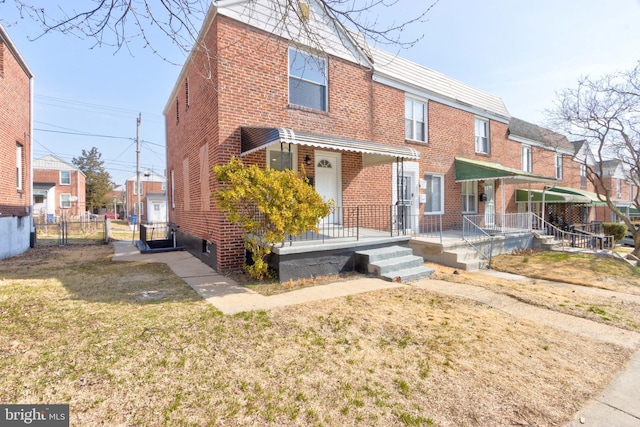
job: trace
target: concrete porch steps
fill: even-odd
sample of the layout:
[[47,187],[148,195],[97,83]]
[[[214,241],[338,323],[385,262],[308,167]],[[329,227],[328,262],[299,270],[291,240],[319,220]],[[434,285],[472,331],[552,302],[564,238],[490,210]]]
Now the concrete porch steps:
[[403,283],[428,278],[433,274],[434,270],[430,268],[424,267],[424,261],[422,257],[414,256],[411,248],[399,246],[391,246],[381,248],[358,251],[355,253],[356,263],[359,266],[358,271],[374,275],[388,281],[401,282]]

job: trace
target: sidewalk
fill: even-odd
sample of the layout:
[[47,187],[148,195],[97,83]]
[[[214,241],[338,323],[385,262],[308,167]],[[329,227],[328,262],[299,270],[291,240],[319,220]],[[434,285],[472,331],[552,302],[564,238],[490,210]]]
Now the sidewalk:
[[[377,290],[407,286],[374,278],[365,278],[306,288],[268,297],[259,294],[235,283],[232,279],[216,272],[186,251],[170,252],[143,255],[129,242],[114,242],[114,261],[164,262],[180,277],[207,301],[225,314],[231,314],[252,310],[264,310],[318,300],[328,299]],[[480,287],[435,280],[427,279],[411,284],[416,287],[453,296],[470,299],[492,307],[514,316],[634,350],[640,349],[640,333],[626,330],[530,305]],[[576,414],[574,420],[566,427],[610,427],[640,426],[640,351],[636,351],[626,368],[618,374],[601,396],[597,398]],[[605,292],[630,302],[640,303],[640,297],[601,290],[593,290],[593,292]],[[482,273],[517,280],[523,277],[490,271]],[[550,286],[576,286],[550,282]]]

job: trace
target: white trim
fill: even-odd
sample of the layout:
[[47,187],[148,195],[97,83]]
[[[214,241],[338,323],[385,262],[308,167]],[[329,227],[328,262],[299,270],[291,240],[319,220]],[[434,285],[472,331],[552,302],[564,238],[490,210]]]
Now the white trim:
[[[336,161],[336,166],[335,170],[336,176],[336,184],[337,196],[338,200],[335,201],[335,207],[342,207],[342,154],[339,152],[333,152],[318,150],[314,150],[314,162],[317,162],[320,157],[333,157]],[[314,188],[317,186],[317,179],[315,179]],[[313,175],[317,178],[317,172]]]
[[510,122],[510,117],[506,117],[488,110],[448,98],[441,94],[404,82],[399,82],[393,78],[382,75],[378,72],[374,72],[372,79],[374,81],[392,87],[417,96],[427,98],[442,104],[448,106],[477,115],[483,116],[495,121],[507,124]]
[[533,140],[526,138],[512,135],[508,135],[507,139],[524,144],[541,148],[546,150],[564,154],[572,155],[576,154],[571,150],[567,149],[563,149],[558,147],[546,145],[538,141]]
[[435,173],[424,171],[419,179],[426,180],[425,175],[436,176],[440,178],[440,210],[436,211],[432,211],[426,212],[424,209],[426,205],[426,201],[423,205],[422,209],[423,215],[435,215],[444,214],[445,206],[444,204],[445,200],[445,188],[446,190],[445,181],[445,174],[441,173]]
[[[410,94],[405,93],[405,139],[409,141],[425,144],[428,144],[429,140],[429,134],[428,119],[429,115],[428,110],[428,99],[414,96]],[[416,124],[417,122],[415,118],[415,104],[420,102],[424,107],[423,114],[424,134],[424,140],[415,139],[416,133]],[[412,133],[414,138],[408,138],[406,134],[406,119],[407,121],[406,112],[406,104],[407,100],[412,101]]]

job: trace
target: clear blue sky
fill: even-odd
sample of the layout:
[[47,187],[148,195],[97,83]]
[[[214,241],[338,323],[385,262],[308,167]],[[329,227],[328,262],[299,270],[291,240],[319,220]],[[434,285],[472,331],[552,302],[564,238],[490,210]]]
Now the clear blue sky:
[[[441,0],[427,16],[427,22],[413,25],[407,33],[407,40],[423,33],[425,37],[411,49],[398,52],[401,56],[502,98],[512,115],[528,121],[544,124],[544,109],[552,107],[556,91],[575,86],[578,77],[589,74],[595,76],[633,67],[640,58],[640,0],[613,0],[609,1],[581,0]],[[80,155],[82,149],[98,148],[114,181],[119,184],[135,173],[135,151],[136,117],[142,112],[140,136],[143,141],[141,153],[141,168],[163,173],[165,166],[163,109],[181,68],[161,59],[135,42],[131,51],[122,50],[116,53],[110,46],[92,48],[93,42],[59,34],[49,34],[35,41],[28,40],[40,34],[37,25],[28,19],[20,19],[12,0],[0,4],[0,20],[35,75],[34,157],[52,153],[67,161]],[[171,59],[181,64],[185,57],[166,40],[157,38],[157,47]],[[385,11],[385,19],[407,20],[411,7],[395,7]],[[85,0],[66,0],[63,5],[87,5]],[[405,6],[417,0],[403,0]],[[57,3],[49,0],[47,7]],[[76,135],[61,132],[88,134]]]

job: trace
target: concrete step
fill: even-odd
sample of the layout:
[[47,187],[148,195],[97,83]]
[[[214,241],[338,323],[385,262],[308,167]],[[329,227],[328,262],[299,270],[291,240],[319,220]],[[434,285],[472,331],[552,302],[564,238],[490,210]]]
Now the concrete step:
[[399,246],[390,246],[386,247],[361,251],[357,251],[355,255],[366,258],[366,262],[371,263],[383,260],[405,256],[413,255],[413,252],[411,248]]
[[414,255],[407,255],[381,260],[374,262],[370,262],[368,266],[368,272],[379,277],[386,275],[393,272],[423,266],[424,262],[422,258]]
[[422,266],[406,269],[400,270],[380,276],[384,280],[403,283],[425,279],[430,277],[434,273],[434,269]]

